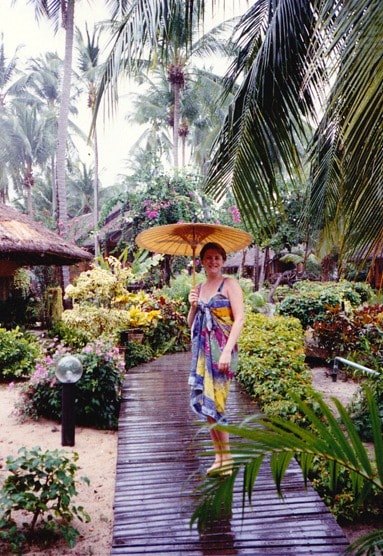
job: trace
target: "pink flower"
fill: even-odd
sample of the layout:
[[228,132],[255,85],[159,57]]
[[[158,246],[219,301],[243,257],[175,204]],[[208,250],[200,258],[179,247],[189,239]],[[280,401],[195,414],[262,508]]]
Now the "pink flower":
[[154,219],[158,216],[158,212],[159,211],[151,209],[153,210],[149,210],[145,211],[146,216],[150,219]]
[[240,223],[241,221],[241,216],[239,210],[236,206],[229,207],[229,212],[231,212],[234,224],[235,223]]

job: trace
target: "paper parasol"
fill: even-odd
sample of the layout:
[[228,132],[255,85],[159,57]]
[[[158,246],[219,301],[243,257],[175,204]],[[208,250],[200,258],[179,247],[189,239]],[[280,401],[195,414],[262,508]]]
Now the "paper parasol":
[[213,224],[197,223],[180,223],[167,225],[158,226],[142,231],[136,238],[137,245],[150,251],[156,253],[193,257],[193,280],[195,269],[195,258],[206,243],[213,242],[220,244],[227,252],[233,252],[244,248],[252,242],[252,238],[250,234],[241,230],[227,226]]

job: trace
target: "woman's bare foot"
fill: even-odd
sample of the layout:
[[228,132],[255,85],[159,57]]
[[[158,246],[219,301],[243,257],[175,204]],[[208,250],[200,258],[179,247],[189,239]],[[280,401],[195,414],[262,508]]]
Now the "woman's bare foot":
[[230,456],[229,458],[223,458],[221,464],[220,470],[220,474],[225,475],[232,475],[233,469],[233,460]]
[[215,473],[219,472],[220,469],[222,464],[220,458],[219,460],[215,460],[211,467],[207,469],[207,475],[215,474]]

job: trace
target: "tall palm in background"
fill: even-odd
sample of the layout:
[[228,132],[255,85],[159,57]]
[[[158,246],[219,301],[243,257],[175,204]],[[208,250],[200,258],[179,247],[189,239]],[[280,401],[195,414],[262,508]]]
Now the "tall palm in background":
[[[2,117],[6,111],[7,96],[14,87],[14,81],[17,65],[17,50],[10,60],[6,57],[3,36],[1,36],[0,49],[0,117]],[[5,166],[3,163],[0,167],[0,198],[3,203],[8,199],[8,180]],[[2,143],[0,146],[0,156],[4,161],[7,160],[7,154],[5,148],[8,142],[4,130],[2,133]]]
[[[42,56],[29,60],[25,71],[18,81],[19,94],[15,97],[29,105],[37,107],[42,118],[46,118],[51,128],[51,133],[54,137],[49,160],[49,169],[53,176],[56,176],[57,135],[58,127],[58,118],[60,107],[60,97],[63,62],[57,53],[49,52]],[[84,133],[76,126],[74,118],[77,114],[76,101],[79,95],[79,88],[71,86],[66,151],[66,157],[67,161],[76,156],[77,150],[73,141],[72,136],[84,139]],[[53,183],[52,202],[51,208],[53,222],[57,217],[57,195],[56,180],[52,179],[49,183]]]
[[11,108],[6,117],[0,117],[2,127],[1,150],[6,156],[5,160],[0,157],[3,166],[11,177],[15,191],[22,198],[25,194],[28,213],[32,216],[33,212],[32,203],[32,189],[35,180],[34,171],[36,167],[43,168],[54,151],[56,135],[55,120],[51,113],[43,112],[34,104],[28,104],[22,101],[13,100]]
[[[80,74],[80,79],[85,82],[87,89],[87,105],[91,112],[93,119],[95,108],[99,77],[102,67],[100,64],[100,51],[99,40],[100,30],[94,29],[91,36],[86,25],[86,39],[79,29],[76,29],[76,46],[78,54],[77,63]],[[92,129],[92,143],[94,159],[93,196],[94,234],[94,251],[97,258],[100,254],[100,249],[98,233],[97,233],[99,217],[99,160],[98,153],[97,124],[95,123]]]
[[188,86],[188,82],[193,79],[192,61],[197,58],[201,59],[212,54],[226,56],[232,53],[232,45],[223,34],[231,28],[229,22],[220,25],[207,33],[203,34],[197,24],[203,12],[201,2],[190,3],[180,0],[154,1],[150,13],[146,10],[146,1],[138,0],[131,3],[119,13],[120,19],[114,22],[114,40],[113,47],[106,62],[96,107],[98,111],[101,97],[104,93],[112,105],[116,102],[118,95],[118,77],[125,72],[130,76],[141,75],[160,65],[160,74],[166,68],[167,80],[170,85],[172,104],[168,112],[168,119],[172,130],[173,164],[174,168],[179,168],[179,141],[188,135],[188,120],[182,112],[183,95]]
[[[56,173],[55,180],[57,184],[57,224],[59,232],[67,238],[68,218],[65,175],[66,163],[66,153],[69,109],[72,73],[72,64],[74,33],[74,20],[75,0],[54,0],[48,4],[45,0],[30,0],[35,6],[36,17],[39,18],[44,16],[53,21],[56,27],[61,24],[65,30],[65,52],[60,105],[57,134],[56,169]],[[62,266],[62,284],[63,290],[69,283],[69,268],[66,266]]]
[[[181,167],[185,167],[186,161],[186,146],[190,148],[190,163],[196,166],[204,173],[207,159],[214,140],[224,120],[227,106],[219,102],[219,98],[223,91],[222,78],[210,71],[193,66],[189,66],[188,77],[180,100],[180,124],[178,132],[182,148]],[[140,146],[155,153],[160,157],[166,157],[170,162],[174,144],[168,130],[174,121],[174,97],[169,87],[167,69],[163,66],[158,66],[154,72],[143,72],[140,81],[145,87],[133,96],[132,107],[128,120],[146,126],[143,132],[131,150],[135,150]],[[228,96],[227,103],[231,100]]]

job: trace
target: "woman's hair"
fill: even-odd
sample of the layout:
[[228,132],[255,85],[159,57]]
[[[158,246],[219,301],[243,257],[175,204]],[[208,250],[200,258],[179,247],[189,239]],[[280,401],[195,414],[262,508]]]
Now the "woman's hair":
[[204,257],[207,250],[212,249],[218,252],[222,257],[225,262],[227,257],[225,249],[219,244],[214,242],[210,242],[206,244],[201,248],[200,255],[199,254],[201,261],[202,261]]

